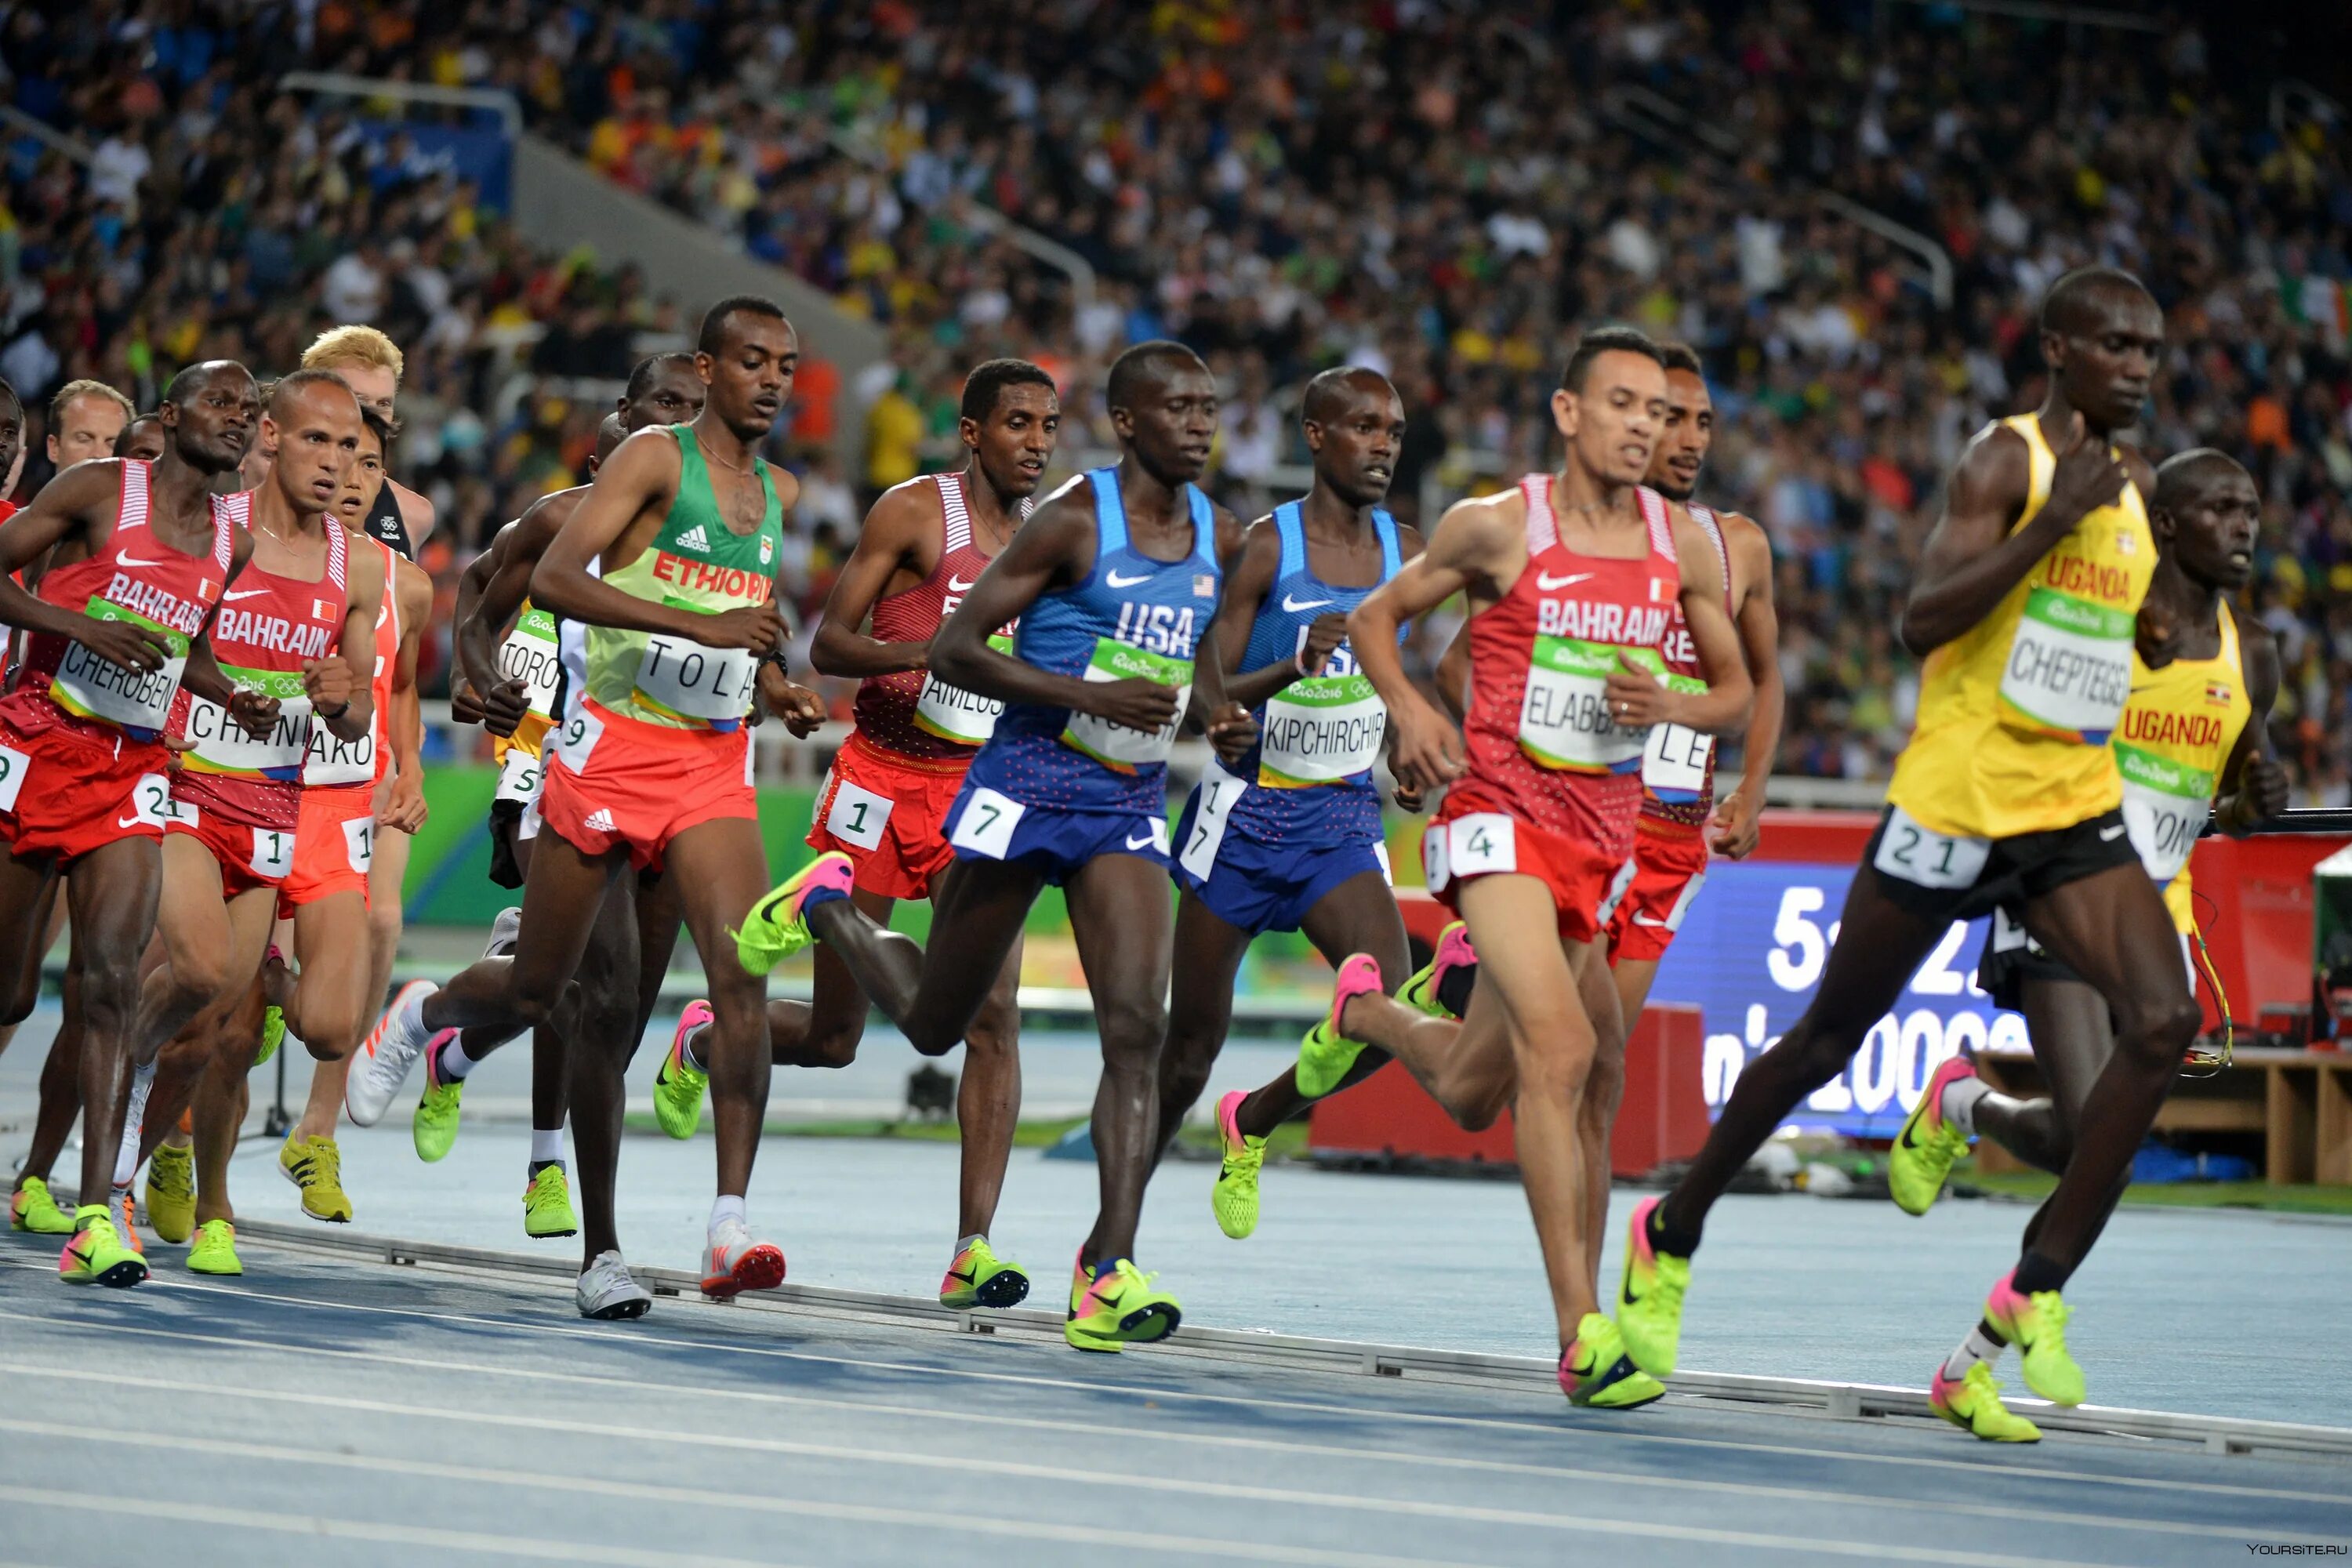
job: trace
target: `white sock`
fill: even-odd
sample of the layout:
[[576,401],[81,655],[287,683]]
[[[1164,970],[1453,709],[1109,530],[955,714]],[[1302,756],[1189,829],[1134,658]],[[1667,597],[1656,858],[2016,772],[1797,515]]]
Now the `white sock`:
[[441,1048],[435,1071],[444,1081],[456,1081],[464,1079],[477,1063],[464,1052],[461,1037],[452,1037]]
[[564,1130],[560,1126],[551,1130],[532,1129],[530,1163],[534,1166],[549,1163],[561,1163],[564,1161]]
[[1979,1079],[1971,1076],[1954,1079],[1943,1091],[1939,1113],[1947,1122],[1965,1137],[1976,1137],[1973,1116],[1977,1104],[1991,1089]]
[[1943,1371],[1946,1378],[1957,1381],[1963,1377],[1970,1366],[1979,1363],[1993,1365],[1997,1363],[2005,1347],[2004,1342],[1989,1335],[1981,1323],[1973,1328],[1947,1360]]
[[155,1065],[152,1063],[142,1068],[134,1068],[131,1090],[112,1179],[113,1185],[127,1186],[133,1180],[139,1163],[139,1150],[145,1110],[155,1075]]
[[742,1195],[722,1194],[716,1198],[711,1209],[709,1223],[709,1235],[715,1240],[722,1225],[730,1223],[748,1226],[748,1212],[746,1200]]
[[691,1066],[698,1071],[708,1071],[709,1065],[704,1047],[704,1042],[711,1026],[709,1023],[697,1026],[687,1034],[683,1041],[683,1053]]

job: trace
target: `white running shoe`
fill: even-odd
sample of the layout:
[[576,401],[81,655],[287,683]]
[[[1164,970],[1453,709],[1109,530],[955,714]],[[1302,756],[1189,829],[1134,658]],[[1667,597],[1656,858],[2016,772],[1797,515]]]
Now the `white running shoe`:
[[144,1115],[156,1075],[156,1066],[151,1063],[144,1068],[133,1068],[131,1084],[113,1178],[116,1184],[127,1186],[135,1175],[139,1163],[138,1152],[142,1139]]
[[574,1294],[578,1310],[586,1319],[607,1321],[633,1320],[645,1316],[653,1303],[653,1295],[634,1280],[618,1251],[610,1249],[599,1254],[577,1279]]
[[510,957],[518,943],[522,913],[519,906],[502,909],[494,921],[489,940],[484,950],[484,958]]
[[347,1081],[346,1110],[354,1125],[371,1128],[381,1120],[419,1058],[428,1047],[456,1031],[429,1032],[422,1018],[422,1005],[439,989],[432,981],[416,980],[403,987],[361,1048]]
[[772,1243],[755,1240],[746,1224],[730,1219],[717,1227],[709,1237],[700,1289],[705,1296],[727,1300],[746,1291],[773,1289],[782,1283],[786,1274],[786,1261],[782,1249]]

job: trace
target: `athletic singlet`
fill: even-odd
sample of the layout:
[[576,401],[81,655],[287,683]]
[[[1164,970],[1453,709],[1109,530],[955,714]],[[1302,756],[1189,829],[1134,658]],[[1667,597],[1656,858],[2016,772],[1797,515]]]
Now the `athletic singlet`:
[[1097,526],[1096,559],[1087,577],[1070,588],[1043,595],[1022,618],[1015,635],[1014,656],[1040,668],[1092,681],[1143,678],[1177,689],[1176,715],[1158,731],[1138,731],[1064,707],[1010,703],[971,765],[970,779],[1026,805],[1075,811],[1165,814],[1165,765],[1189,700],[1197,641],[1214,611],[1221,576],[1214,551],[1214,513],[1206,496],[1188,483],[1183,493],[1194,533],[1189,553],[1172,562],[1139,552],[1130,540],[1115,468],[1102,468],[1070,482],[1092,486]]
[[[1642,772],[1643,791],[1640,818],[1647,823],[1670,824],[1695,832],[1706,823],[1713,804],[1716,740],[1680,724],[1654,725],[1645,747]],[[1677,597],[1663,654],[1670,688],[1685,692],[1705,691],[1704,671]],[[1719,519],[1707,507],[1687,502],[1685,509],[1713,542],[1724,575],[1726,614],[1734,612],[1727,550]]]
[[211,551],[200,556],[163,544],[150,526],[151,465],[141,459],[121,459],[119,515],[104,549],[81,561],[50,569],[40,579],[37,594],[46,603],[97,619],[129,622],[152,631],[167,642],[171,652],[162,669],[138,672],[100,658],[80,644],[57,636],[30,635],[19,689],[10,699],[10,719],[21,728],[46,708],[74,723],[143,742],[154,742],[169,729],[190,643],[220,600],[234,558],[235,537],[249,518],[250,493],[210,498],[214,537]]
[[390,770],[390,755],[385,735],[401,636],[397,606],[397,557],[390,546],[378,544],[385,555],[385,587],[375,628],[373,668],[370,681],[373,714],[369,733],[357,742],[344,742],[322,722],[312,725],[302,778],[305,788],[373,788]]
[[313,720],[312,706],[304,688],[302,665],[335,654],[348,614],[349,532],[331,519],[323,521],[327,552],[325,574],[315,581],[284,576],[262,570],[249,562],[224,599],[209,634],[213,652],[231,683],[278,699],[278,720],[261,738],[252,737],[218,705],[190,695],[184,732],[193,744],[173,784],[174,799],[187,799],[232,821],[289,831],[296,826]]
[[362,522],[362,531],[410,561],[415,559],[415,547],[405,525],[391,479],[387,475],[381,483]]
[[[940,681],[926,669],[864,678],[855,698],[854,718],[856,733],[885,751],[918,759],[968,759],[992,733],[1004,704]],[[953,613],[993,557],[975,545],[962,474],[942,473],[911,482],[937,484],[944,520],[940,563],[927,578],[909,589],[877,599],[871,611],[872,637],[885,643],[924,642],[933,637],[947,616]],[[1011,653],[1014,643],[1008,630],[988,639],[1000,652]],[[1023,498],[1019,515],[1024,520],[1033,509],[1033,499]]]
[[1570,552],[1560,541],[1551,504],[1552,475],[1536,473],[1520,481],[1526,509],[1527,563],[1502,599],[1469,618],[1472,700],[1465,729],[1469,771],[1449,788],[1448,812],[1456,797],[1475,809],[1498,811],[1621,858],[1629,854],[1642,793],[1640,769],[1648,730],[1616,725],[1608,711],[1604,688],[1622,655],[1653,672],[1664,673],[1661,652],[1681,588],[1667,503],[1646,487],[1637,492],[1649,549],[1639,558],[1607,558]]
[[493,758],[502,765],[510,752],[520,752],[527,757],[539,758],[547,733],[556,722],[562,671],[557,618],[550,612],[536,607],[525,597],[510,631],[497,651],[498,670],[501,679],[523,683],[529,708],[510,737],[493,737]]
[[2222,768],[2252,713],[2245,688],[2241,639],[2227,602],[2220,604],[2220,647],[2211,658],[2175,659],[2153,669],[2134,657],[2131,693],[2111,744],[2120,774],[2123,813],[2135,847],[2152,879],[2161,887],[2177,928],[2186,934],[2194,931],[2189,854],[2209,819]]
[[[2117,502],[2092,512],[2042,557],[1982,622],[1929,654],[1923,668],[1915,733],[1896,763],[1887,798],[1931,832],[1962,837],[1999,838],[2066,827],[2115,809],[2122,795],[2114,754],[2107,743],[2129,696],[2135,619],[2153,574],[2157,552],[2137,487],[2127,483]],[[2047,500],[2057,462],[2033,415],[2001,421],[2028,444],[2031,488],[2017,526],[2029,522]]]
[[[761,521],[751,533],[736,533],[722,516],[710,474],[690,425],[666,426],[678,445],[682,468],[676,495],[654,540],[629,563],[603,572],[604,583],[637,597],[708,616],[769,602],[782,547],[782,510],[767,464],[754,458],[765,501]],[[665,728],[730,732],[740,729],[752,703],[761,656],[751,649],[716,649],[688,638],[593,625],[585,627],[586,696],[611,712]]]

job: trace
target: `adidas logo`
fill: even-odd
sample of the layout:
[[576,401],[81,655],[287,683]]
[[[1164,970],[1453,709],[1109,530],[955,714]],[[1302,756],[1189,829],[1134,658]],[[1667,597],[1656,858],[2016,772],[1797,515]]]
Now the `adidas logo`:
[[710,548],[705,527],[698,523],[679,538],[677,545],[680,550],[705,552]]
[[593,831],[607,833],[615,832],[615,824],[609,809],[600,808],[587,818],[584,826]]

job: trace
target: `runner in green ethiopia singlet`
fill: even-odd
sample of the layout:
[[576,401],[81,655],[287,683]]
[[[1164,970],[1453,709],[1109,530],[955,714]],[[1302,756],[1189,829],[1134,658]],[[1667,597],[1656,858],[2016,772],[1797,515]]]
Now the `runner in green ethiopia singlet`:
[[[758,463],[765,504],[760,527],[749,535],[734,532],[723,519],[709,469],[690,425],[667,426],[680,447],[681,472],[675,499],[654,541],[628,565],[603,573],[604,582],[638,597],[708,616],[769,601],[782,546],[782,509],[767,466]],[[675,637],[591,625],[585,627],[587,696],[608,710],[646,722],[677,729],[734,730],[751,705],[761,656],[748,649],[717,649]]]

